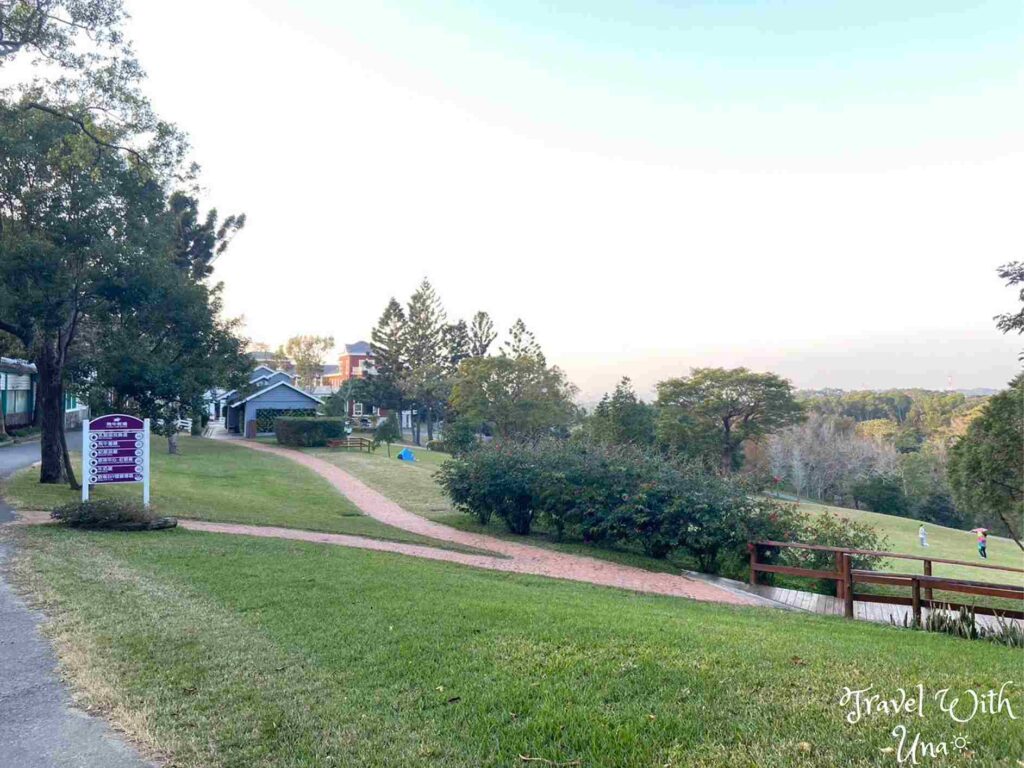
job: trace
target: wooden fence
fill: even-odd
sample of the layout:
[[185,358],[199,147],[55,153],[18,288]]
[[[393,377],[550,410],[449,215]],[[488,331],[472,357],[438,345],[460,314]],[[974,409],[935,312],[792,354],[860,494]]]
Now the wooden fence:
[[373,441],[367,438],[361,437],[350,437],[341,439],[328,440],[327,445],[328,449],[355,449],[361,451],[373,452]]
[[[844,617],[854,618],[854,601],[907,605],[911,606],[915,622],[920,623],[922,607],[933,609],[958,609],[966,606],[978,614],[1003,616],[1007,618],[1024,619],[1024,611],[989,607],[932,599],[936,590],[961,594],[1024,601],[1024,587],[1020,584],[999,584],[934,576],[932,565],[938,563],[1024,574],[1024,569],[997,565],[879,551],[813,545],[791,542],[760,541],[749,543],[750,561],[750,584],[757,584],[759,573],[771,573],[836,582],[836,596],[844,602]],[[834,570],[822,570],[768,563],[762,560],[762,554],[769,549],[790,549],[832,553],[835,564]],[[921,574],[876,571],[854,568],[852,564],[855,556],[869,556],[921,562],[923,566]],[[877,594],[856,591],[856,584],[871,584],[910,588],[910,596]]]

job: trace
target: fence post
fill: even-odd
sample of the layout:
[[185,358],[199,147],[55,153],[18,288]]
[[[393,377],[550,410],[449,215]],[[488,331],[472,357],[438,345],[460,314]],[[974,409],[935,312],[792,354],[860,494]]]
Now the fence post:
[[750,555],[750,574],[749,579],[752,586],[757,584],[757,572],[755,568],[757,564],[757,547],[756,543],[751,542],[747,544]]
[[854,618],[854,598],[853,581],[851,557],[847,552],[842,552],[842,557],[844,610],[844,618]]
[[912,577],[912,607],[914,626],[921,626],[921,589],[920,580],[916,577]]
[[[932,576],[932,561],[925,559],[923,569],[924,567],[924,576]],[[929,601],[933,600],[932,588],[928,586],[925,590],[925,598]]]
[[843,600],[845,595],[845,583],[844,560],[841,552],[835,552],[835,567],[837,576],[836,581],[836,595],[838,599]]

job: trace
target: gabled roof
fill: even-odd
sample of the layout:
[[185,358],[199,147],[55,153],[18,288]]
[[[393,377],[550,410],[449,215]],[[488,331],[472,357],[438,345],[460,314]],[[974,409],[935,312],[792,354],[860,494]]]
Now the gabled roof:
[[0,357],[0,372],[18,375],[31,375],[37,372],[34,364],[24,360],[4,357]]
[[372,354],[372,349],[370,344],[365,341],[358,341],[353,344],[344,344],[344,355],[368,355]]
[[259,390],[251,394],[247,397],[232,404],[232,407],[236,407],[245,403],[255,398],[260,397],[277,388],[283,386],[293,390],[306,397],[320,404],[324,404],[322,400],[300,389],[285,381],[280,381],[268,387]]
[[250,377],[250,381],[254,381],[258,378],[257,374],[262,371],[266,371],[266,375],[272,374],[276,371],[268,365],[259,365],[251,372]]

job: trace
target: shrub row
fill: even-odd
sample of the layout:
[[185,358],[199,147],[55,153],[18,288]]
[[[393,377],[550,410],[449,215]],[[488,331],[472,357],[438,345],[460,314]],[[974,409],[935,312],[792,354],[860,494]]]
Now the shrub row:
[[808,540],[813,523],[793,507],[753,494],[743,481],[711,474],[697,465],[676,463],[657,453],[625,446],[609,447],[553,440],[534,445],[492,443],[477,447],[463,457],[446,462],[438,472],[438,480],[456,507],[476,517],[484,525],[495,515],[515,534],[528,534],[536,521],[561,536],[567,533],[592,543],[639,545],[647,555],[662,558],[676,552],[691,557],[702,571],[739,573],[748,558],[747,543],[752,540]]
[[295,447],[322,447],[327,445],[328,440],[343,439],[347,436],[345,419],[338,417],[280,417],[275,419],[274,426],[275,435],[278,443],[283,445]]

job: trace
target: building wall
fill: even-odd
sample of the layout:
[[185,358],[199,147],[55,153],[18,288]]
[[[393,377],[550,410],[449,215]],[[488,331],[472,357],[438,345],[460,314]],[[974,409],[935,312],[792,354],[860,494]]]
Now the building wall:
[[34,404],[34,387],[31,375],[0,373],[0,406],[3,410],[6,425],[12,428],[31,424]]
[[279,387],[273,390],[249,400],[244,406],[244,418],[239,428],[244,434],[245,424],[256,419],[256,409],[300,410],[298,409],[315,409],[319,404],[308,397],[287,387]]

